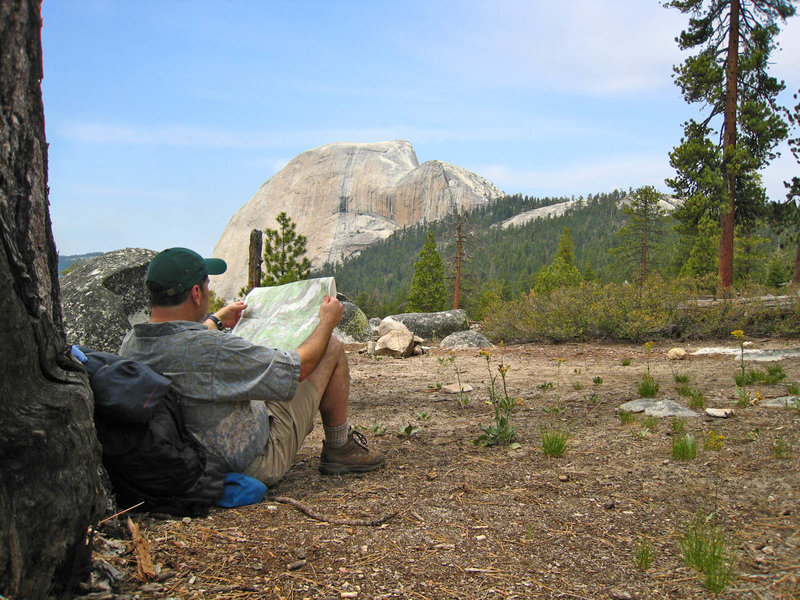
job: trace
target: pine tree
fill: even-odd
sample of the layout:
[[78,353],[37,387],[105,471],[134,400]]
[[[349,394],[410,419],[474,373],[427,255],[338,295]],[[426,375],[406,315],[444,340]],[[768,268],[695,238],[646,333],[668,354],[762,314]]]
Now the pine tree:
[[643,283],[647,279],[648,267],[653,262],[652,257],[658,245],[659,238],[663,235],[667,217],[659,204],[662,195],[652,186],[644,186],[633,192],[628,203],[622,209],[628,220],[627,224],[620,229],[616,234],[621,243],[609,252],[618,256],[625,262],[637,264],[639,281]]
[[419,251],[418,260],[414,265],[414,274],[411,281],[411,285],[407,300],[407,308],[412,311],[427,312],[435,312],[445,310],[447,298],[447,292],[444,274],[444,263],[437,249],[433,231],[429,229],[423,248]]
[[565,227],[561,235],[555,258],[551,264],[541,269],[538,274],[534,283],[533,290],[539,294],[548,294],[555,289],[566,287],[575,287],[580,285],[583,279],[582,275],[574,263],[575,258],[571,233],[569,227]]
[[304,279],[309,276],[311,265],[309,260],[305,257],[307,237],[296,233],[296,225],[285,212],[281,212],[276,218],[279,225],[278,230],[266,229],[264,238],[264,266],[265,270],[260,285],[265,287],[284,284]]
[[681,51],[697,47],[700,51],[675,69],[675,79],[688,103],[700,102],[709,109],[709,115],[700,123],[691,118],[684,126],[684,136],[680,145],[670,153],[670,162],[678,175],[667,182],[686,203],[675,214],[685,225],[684,233],[696,233],[701,218],[707,215],[719,220],[721,230],[718,273],[721,286],[728,287],[732,284],[734,223],[747,226],[765,215],[766,195],[757,172],[775,157],[774,148],[787,134],[786,125],[779,113],[775,101],[777,95],[786,86],[767,74],[769,56],[775,45],[774,40],[779,31],[777,20],[784,21],[795,13],[795,7],[788,0],[672,0],[664,5],[691,14],[689,26],[677,39]]
[[[795,248],[794,266],[791,284],[795,286],[800,285],[800,177],[794,176],[791,181],[783,182],[788,190],[785,203],[772,203],[771,220],[778,230],[790,239]],[[799,166],[800,164],[800,101],[791,109],[783,109],[789,123],[795,129],[796,135],[789,137],[789,147]],[[800,90],[793,95],[796,102],[800,95]]]

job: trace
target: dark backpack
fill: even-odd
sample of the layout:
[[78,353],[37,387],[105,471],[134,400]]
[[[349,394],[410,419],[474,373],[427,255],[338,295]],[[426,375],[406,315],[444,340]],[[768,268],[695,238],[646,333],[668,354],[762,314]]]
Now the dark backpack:
[[207,514],[209,507],[222,497],[227,468],[223,460],[205,450],[185,428],[179,397],[171,387],[171,382],[142,363],[113,354],[80,348],[87,360],[84,365],[89,375],[95,401],[95,425],[103,453],[103,464],[108,474],[120,508],[127,508],[144,501],[138,509],[180,516],[198,516]]

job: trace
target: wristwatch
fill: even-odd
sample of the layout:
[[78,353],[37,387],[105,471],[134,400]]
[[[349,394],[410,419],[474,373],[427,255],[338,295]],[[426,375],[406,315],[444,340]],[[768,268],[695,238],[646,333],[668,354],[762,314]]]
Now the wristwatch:
[[211,314],[206,317],[206,319],[212,320],[220,331],[224,331],[225,327],[223,323],[219,318],[212,314]]

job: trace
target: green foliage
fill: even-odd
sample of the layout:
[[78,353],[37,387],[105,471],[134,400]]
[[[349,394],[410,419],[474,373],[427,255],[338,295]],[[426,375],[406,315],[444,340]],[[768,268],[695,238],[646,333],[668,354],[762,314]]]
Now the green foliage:
[[793,443],[782,436],[775,436],[772,441],[772,448],[773,452],[777,458],[784,459],[791,458],[794,448]]
[[485,358],[490,380],[489,391],[489,402],[494,410],[494,424],[487,426],[479,425],[482,432],[473,442],[477,446],[513,445],[515,430],[511,422],[511,418],[516,407],[518,401],[508,396],[506,380],[506,373],[509,367],[502,360],[498,368],[502,384],[502,392],[497,383],[497,375],[492,374],[490,362],[490,355],[488,351],[483,350],[479,353]]
[[284,211],[275,218],[279,225],[277,230],[267,228],[264,232],[264,243],[263,264],[264,272],[260,283],[262,287],[279,285],[305,279],[309,276],[311,264],[309,260],[305,257],[307,237],[296,232],[296,225]]
[[734,572],[737,556],[721,527],[717,524],[713,514],[708,516],[697,513],[684,530],[679,540],[682,556],[687,565],[703,574],[705,587],[714,594],[718,594],[725,590],[734,578]]
[[688,394],[689,398],[689,407],[695,409],[703,408],[705,406],[706,400],[705,396],[703,392],[690,389]]
[[573,242],[569,228],[565,227],[562,233],[555,259],[550,265],[541,269],[538,274],[534,283],[533,290],[538,294],[549,294],[555,289],[578,286],[583,281],[583,277],[574,264]]
[[674,376],[674,380],[676,384],[685,384],[689,382],[689,375],[687,374],[683,374],[675,373]]
[[[768,74],[769,57],[776,45],[775,38],[779,31],[777,22],[795,14],[795,7],[786,0],[736,0],[742,4],[741,18],[737,18],[736,25],[739,35],[729,40],[728,33],[734,29],[732,22],[737,13],[731,10],[731,0],[675,0],[665,4],[690,15],[689,27],[676,39],[681,50],[696,49],[697,53],[690,56],[675,69],[675,81],[688,103],[700,103],[708,114],[700,123],[690,118],[684,125],[684,134],[680,144],[670,154],[670,162],[677,175],[667,182],[686,203],[675,213],[682,225],[682,233],[696,234],[703,218],[715,221],[722,215],[732,215],[736,223],[748,230],[766,213],[766,195],[758,172],[775,157],[775,146],[788,135],[786,125],[778,110],[775,98],[786,86]],[[721,258],[732,265],[733,257],[726,251]],[[697,270],[702,265],[696,264],[689,269]]]
[[404,427],[399,425],[397,432],[399,436],[404,437],[411,436],[419,432],[421,430],[413,425],[414,424],[409,423]]
[[652,543],[648,540],[642,540],[637,546],[634,552],[634,560],[635,564],[640,570],[645,571],[651,566],[653,560],[654,554]]
[[563,288],[546,295],[530,294],[495,304],[483,324],[484,334],[491,339],[517,343],[552,341],[557,342],[596,340],[615,340],[633,342],[662,338],[705,339],[728,336],[732,329],[745,328],[754,335],[791,335],[800,329],[800,297],[792,296],[787,305],[782,307],[770,306],[759,300],[742,302],[737,299],[722,299],[711,305],[696,301],[694,280],[667,281],[654,277],[643,287],[625,284],[586,282],[575,288]]
[[638,392],[640,397],[645,398],[654,398],[656,397],[660,387],[658,382],[654,377],[649,374],[644,374],[638,385]]
[[629,270],[633,265],[636,278],[640,283],[646,281],[648,274],[652,269],[655,256],[666,227],[667,219],[663,209],[659,205],[662,195],[652,186],[639,187],[629,198],[629,202],[623,207],[623,212],[627,218],[627,223],[615,233],[619,243],[609,251],[623,263],[623,268]]
[[680,275],[697,279],[709,276],[714,276],[718,273],[719,250],[719,224],[707,216],[701,216],[697,224],[697,234],[694,239],[694,243],[688,258],[681,269]]
[[437,250],[433,230],[428,231],[425,243],[419,253],[418,260],[414,265],[414,274],[412,278],[407,307],[409,311],[432,312],[445,310],[448,295],[444,277],[444,263]]
[[225,299],[217,296],[213,290],[209,290],[209,312],[214,313],[223,308],[226,304]]
[[624,425],[630,424],[636,421],[636,414],[629,411],[621,410],[619,413],[620,422]]
[[566,428],[552,427],[550,428],[543,428],[540,433],[542,448],[545,455],[551,457],[558,457],[563,455],[568,448],[569,432]]

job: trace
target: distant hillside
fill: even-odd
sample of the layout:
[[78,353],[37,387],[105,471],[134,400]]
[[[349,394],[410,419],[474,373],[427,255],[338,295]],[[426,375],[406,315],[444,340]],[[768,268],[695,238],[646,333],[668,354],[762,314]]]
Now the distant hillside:
[[103,254],[102,252],[94,252],[80,255],[59,255],[58,260],[58,272],[60,273],[70,267],[77,262],[85,262]]
[[[553,260],[562,231],[569,226],[573,240],[577,267],[589,277],[619,279],[624,277],[616,272],[608,251],[616,242],[614,234],[626,222],[620,204],[628,193],[616,191],[578,199],[568,197],[536,199],[517,195],[509,196],[471,212],[467,229],[469,234],[466,252],[469,259],[463,270],[465,276],[462,305],[469,309],[487,289],[508,298],[531,288],[539,270]],[[358,255],[338,265],[327,264],[314,274],[336,277],[338,290],[354,299],[370,316],[390,314],[401,310],[406,298],[418,253],[423,244],[428,227],[434,230],[439,252],[446,262],[455,256],[453,220],[444,220],[405,228],[365,249]],[[557,214],[505,228],[498,226],[516,215],[561,204]]]

